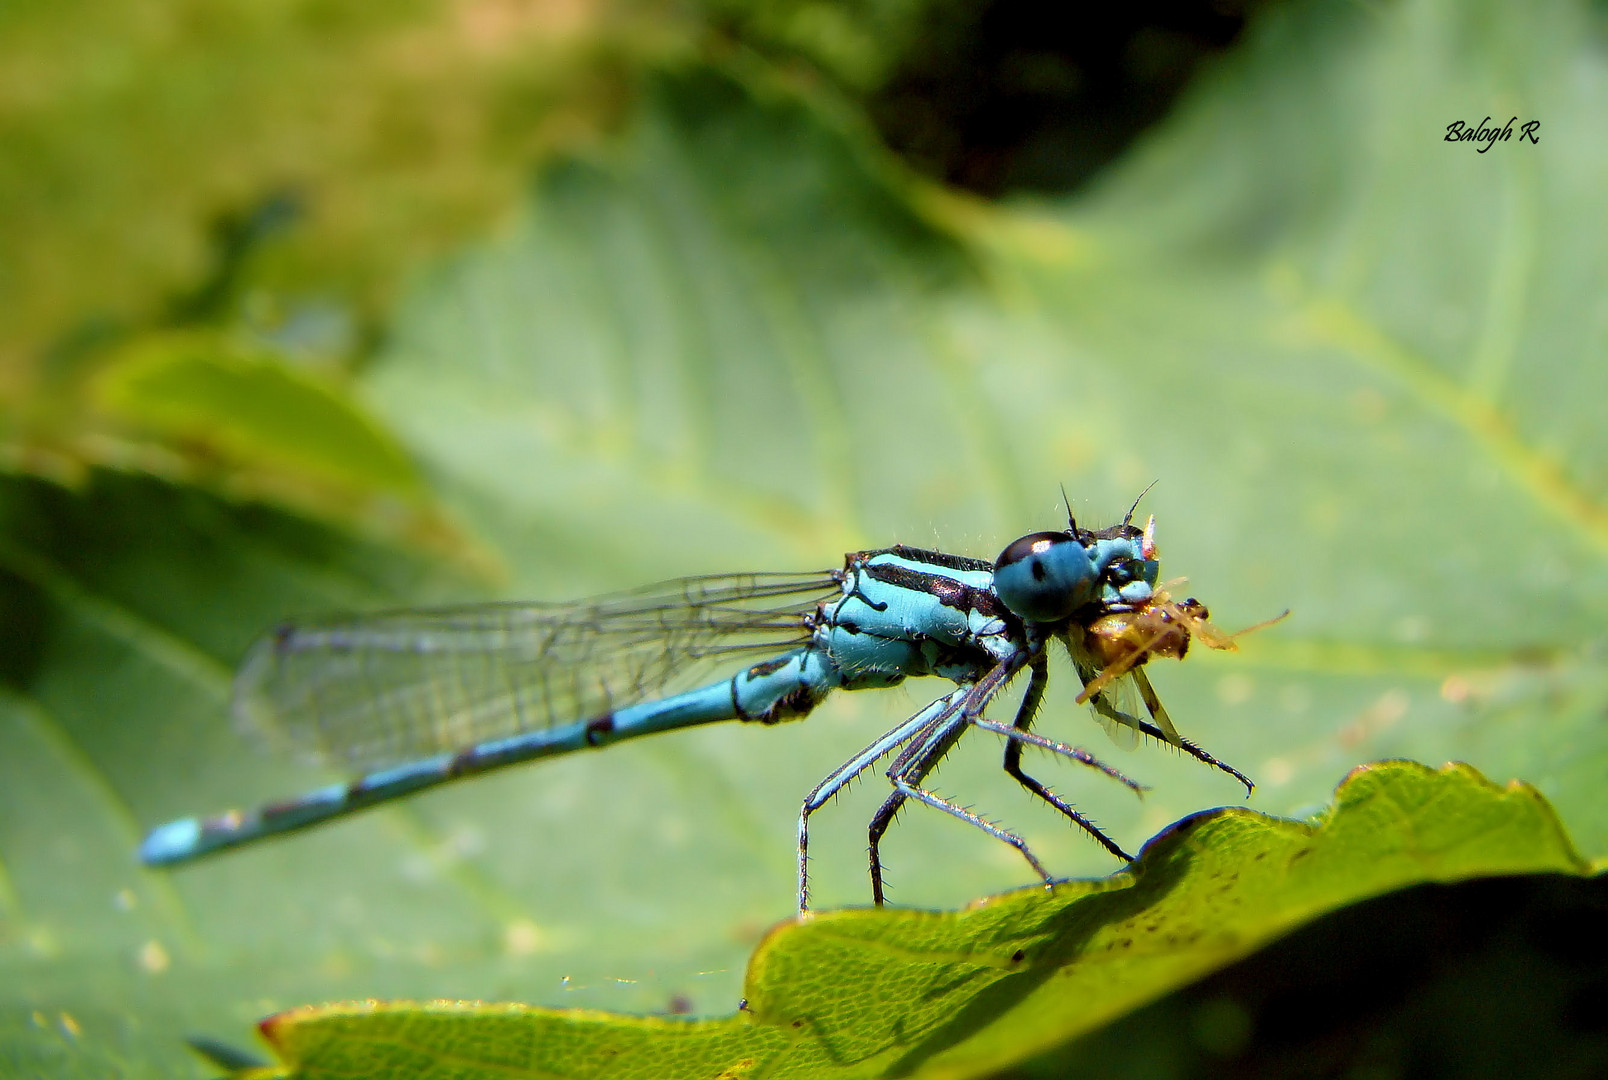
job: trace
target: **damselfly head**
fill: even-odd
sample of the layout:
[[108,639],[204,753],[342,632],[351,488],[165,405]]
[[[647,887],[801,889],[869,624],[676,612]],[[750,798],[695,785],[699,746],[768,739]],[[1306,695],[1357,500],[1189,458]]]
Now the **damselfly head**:
[[1010,611],[1030,623],[1055,623],[1066,619],[1095,598],[1098,570],[1074,524],[1066,532],[1040,532],[1021,537],[1006,547],[995,561],[994,572],[995,593]]
[[1138,609],[1152,601],[1158,573],[1153,534],[1153,519],[1143,530],[1126,521],[1098,531],[1079,528],[1069,515],[1069,528],[1062,532],[1038,532],[1021,537],[1006,547],[996,560],[993,571],[995,592],[1006,607],[1028,623],[1057,624],[1077,615],[1082,621],[1101,613]]

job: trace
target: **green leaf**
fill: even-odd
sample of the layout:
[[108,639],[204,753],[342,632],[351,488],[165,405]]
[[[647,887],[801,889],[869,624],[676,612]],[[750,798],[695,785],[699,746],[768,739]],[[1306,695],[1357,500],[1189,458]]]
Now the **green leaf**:
[[[470,566],[480,554],[442,515],[407,449],[355,401],[345,385],[296,365],[292,358],[263,344],[213,330],[147,334],[109,359],[92,382],[100,410],[116,421],[117,439],[104,432],[98,456],[175,480],[219,487],[236,499],[255,499],[454,556]],[[184,447],[180,454],[159,447]]]
[[[259,879],[238,891],[183,892],[170,877],[140,871],[133,851],[162,794],[182,785],[208,801],[230,801],[244,765],[292,791],[307,776],[246,755],[223,718],[233,663],[258,630],[287,610],[369,605],[415,590],[426,580],[418,564],[276,512],[224,504],[216,497],[146,479],[97,473],[80,492],[15,477],[0,478],[0,658],[0,1027],[0,1057],[25,1076],[172,1076],[193,1068],[183,1036],[238,1031],[278,1001],[301,1000],[299,973],[321,962],[334,971],[346,934],[318,929],[297,915],[296,893],[269,898]],[[455,888],[433,900],[442,916],[473,922],[483,909]],[[418,850],[406,836],[390,841],[391,858],[346,860],[354,870],[385,881],[398,850]],[[346,914],[380,935],[400,929],[361,907]],[[339,889],[302,897],[303,904],[343,904]],[[273,975],[262,948],[285,963],[291,991]],[[244,985],[235,979],[249,965],[256,974]]]
[[[1255,809],[1304,817],[1359,760],[1466,760],[1489,776],[1533,782],[1588,854],[1607,852],[1608,699],[1608,442],[1598,416],[1608,377],[1597,283],[1608,277],[1599,118],[1608,112],[1600,14],[1583,5],[1405,5],[1375,10],[1296,4],[1271,8],[1230,59],[1096,191],[1065,201],[983,207],[913,183],[891,166],[858,123],[772,75],[691,69],[651,80],[626,126],[590,160],[544,174],[526,218],[422,278],[356,393],[421,466],[435,494],[507,570],[494,595],[554,600],[696,571],[836,565],[844,550],[905,541],[989,558],[1014,536],[1058,523],[1063,481],[1083,521],[1112,521],[1150,480],[1164,559],[1230,628],[1296,609],[1233,656],[1193,655],[1150,672],[1182,733],[1258,779]],[[259,756],[225,722],[229,673],[254,633],[294,613],[483,598],[494,592],[291,517],[135,477],[98,473],[74,490],[7,479],[0,494],[5,696],[0,714],[0,1044],[29,1070],[163,1076],[184,1070],[183,1036],[239,1033],[263,1014],[309,1002],[380,997],[498,999],[654,1013],[686,998],[704,1015],[731,1011],[751,947],[791,906],[797,802],[822,775],[931,697],[931,685],[838,697],[800,725],[715,727],[514,771],[168,875],[139,870],[131,854],[143,830],[166,819],[282,797],[339,778]],[[1101,780],[1042,762],[1041,774],[1130,847],[1182,815],[1242,797],[1228,778],[1150,747],[1129,758],[1104,748],[1057,670],[1042,729],[1089,746],[1153,788],[1142,803]],[[910,813],[885,844],[895,904],[952,908],[1031,880],[1016,854],[946,818]],[[1107,874],[1111,861],[1000,775],[997,742],[974,737],[957,746],[937,782],[1021,831],[1056,874]],[[876,776],[815,817],[813,880],[824,908],[865,902],[864,824],[884,792]],[[1516,109],[1543,120],[1540,145],[1499,144],[1486,154],[1439,140],[1447,122]]]
[[[51,3],[8,4],[0,14],[0,116],[0,233],[7,237],[6,287],[0,291],[0,358],[8,368],[28,366],[87,324],[144,325],[211,275],[233,305],[246,292],[254,309],[295,308],[313,298],[368,310],[393,294],[419,257],[448,247],[468,227],[498,219],[514,199],[533,153],[555,139],[595,128],[614,106],[611,72],[587,48],[604,30],[593,8],[531,13],[483,23],[446,4],[402,3],[379,8],[346,0],[265,7],[226,0],[155,19],[140,4],[115,0],[75,14]],[[228,265],[227,226],[275,200],[296,205],[304,225],[267,250],[252,252],[249,266]],[[39,404],[7,392],[5,401],[25,412]],[[61,374],[48,359],[38,366],[46,384]]]
[[192,333],[145,340],[107,367],[97,380],[101,402],[125,421],[160,431],[167,439],[204,444],[212,453],[233,459],[233,471],[242,473],[254,468],[293,472],[307,488],[339,487],[361,498],[389,497],[401,501],[419,501],[424,488],[403,447],[356,409],[338,390],[310,374],[299,372],[269,352],[239,347],[219,335]]
[[1315,826],[1230,808],[1186,818],[1151,840],[1133,869],[1103,880],[1071,882],[994,897],[957,912],[867,910],[834,912],[775,928],[748,967],[746,1012],[728,1019],[691,1022],[469,1003],[369,1004],[299,1009],[264,1021],[262,1029],[296,1080],[451,1075],[458,1078],[610,1076],[981,1077],[1066,1041],[1239,957],[1327,911],[1409,884],[1505,873],[1588,873],[1544,799],[1524,784],[1499,788],[1466,767],[1391,762],[1361,768],[1338,788],[1335,807]]

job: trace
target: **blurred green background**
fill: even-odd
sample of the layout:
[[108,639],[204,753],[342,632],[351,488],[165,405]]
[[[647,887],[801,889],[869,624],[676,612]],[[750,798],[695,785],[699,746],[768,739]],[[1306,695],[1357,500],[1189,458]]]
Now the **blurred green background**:
[[[22,1075],[205,1076],[179,1042],[192,1033],[235,1040],[269,1010],[342,997],[465,997],[719,1015],[736,1006],[745,956],[767,926],[791,915],[796,804],[821,775],[935,694],[931,685],[838,697],[801,725],[715,727],[487,777],[342,824],[168,874],[137,868],[133,847],[153,823],[296,793],[330,777],[259,753],[225,719],[230,670],[256,633],[289,613],[495,597],[561,599],[693,572],[837,566],[844,551],[901,542],[990,557],[1018,534],[1059,524],[1063,483],[1082,522],[1114,521],[1148,482],[1164,560],[1230,629],[1294,609],[1235,656],[1196,655],[1151,675],[1183,733],[1257,778],[1256,809],[1308,814],[1353,764],[1386,757],[1468,761],[1498,780],[1521,776],[1552,798],[1587,856],[1608,855],[1608,424],[1608,11],[1587,2],[1179,5],[1141,21],[1068,10],[1046,23],[1003,4],[937,0],[656,3],[278,1],[0,7],[0,1061]],[[1240,798],[1232,780],[1152,747],[1122,754],[1075,708],[1064,667],[1041,724],[1155,786],[1144,802],[1046,761],[1040,769],[1131,849],[1178,815]],[[1027,882],[1016,853],[945,818],[910,812],[884,845],[894,902],[943,907]],[[999,773],[997,740],[978,735],[947,760],[936,787],[1021,830],[1058,874],[1108,874],[1110,859]],[[818,816],[815,873],[822,906],[867,903],[863,825],[882,794],[873,779]],[[1540,120],[1539,143],[1446,143],[1447,124]]]

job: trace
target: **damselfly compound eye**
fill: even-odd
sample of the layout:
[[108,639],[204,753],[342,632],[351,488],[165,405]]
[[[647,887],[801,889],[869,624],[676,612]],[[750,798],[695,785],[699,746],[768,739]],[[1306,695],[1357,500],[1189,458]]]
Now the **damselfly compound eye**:
[[994,565],[995,594],[1013,613],[1030,622],[1051,623],[1062,620],[1093,599],[1097,572],[1084,545],[1067,532],[1040,532],[1018,538],[1002,552]]

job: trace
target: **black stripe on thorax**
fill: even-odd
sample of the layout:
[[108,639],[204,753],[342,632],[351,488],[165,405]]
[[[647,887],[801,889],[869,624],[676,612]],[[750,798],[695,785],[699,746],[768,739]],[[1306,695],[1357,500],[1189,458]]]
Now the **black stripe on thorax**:
[[992,572],[994,563],[984,560],[942,552],[910,547],[903,545],[896,545],[881,552],[875,552],[870,554],[889,553],[908,560],[923,563],[943,569],[977,572]]
[[877,581],[897,587],[932,595],[943,605],[965,612],[977,611],[989,617],[1006,618],[1008,612],[991,591],[973,587],[941,574],[929,573],[894,564],[873,564],[863,567],[862,572]]

